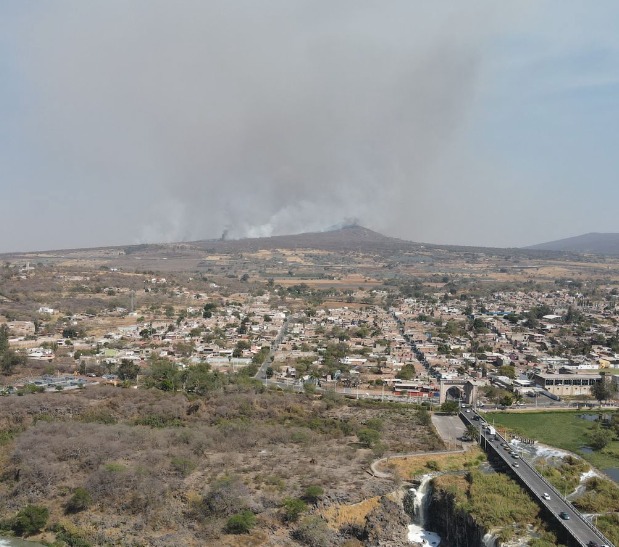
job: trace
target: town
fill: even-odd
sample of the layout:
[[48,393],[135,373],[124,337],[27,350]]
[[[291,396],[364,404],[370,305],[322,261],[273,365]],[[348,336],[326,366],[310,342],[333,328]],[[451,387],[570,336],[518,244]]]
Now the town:
[[[422,457],[421,469],[441,470],[438,458],[456,458],[455,467],[477,467],[485,458],[475,440],[506,445],[486,457],[500,471],[505,458],[524,458],[523,447],[534,451],[539,443],[500,424],[500,417],[537,415],[535,410],[597,417],[588,449],[614,466],[617,386],[619,375],[619,261],[609,258],[516,251],[447,248],[398,243],[356,226],[334,234],[258,240],[75,250],[7,255],[0,271],[0,393],[5,404],[0,414],[6,480],[4,515],[47,510],[52,524],[21,529],[21,520],[0,520],[0,529],[48,541],[64,537],[90,545],[122,544],[205,544],[247,533],[259,544],[262,533],[286,546],[290,536],[301,545],[331,545],[402,538],[421,544],[414,504],[392,498],[400,487],[427,480],[413,462]],[[545,526],[534,531],[548,538],[539,546],[556,545],[562,529],[554,530],[539,513]],[[515,502],[534,515],[541,509],[521,490]],[[578,486],[588,499],[605,499],[596,484]],[[544,458],[537,464],[551,470],[565,464]],[[515,488],[509,474],[498,472],[503,488]],[[446,538],[454,531],[438,521],[434,526]],[[359,516],[341,516],[371,501]],[[480,434],[476,428],[485,418],[494,422]],[[392,523],[378,533],[374,518]],[[507,526],[513,536],[532,532]],[[615,525],[609,521],[603,532],[612,536]],[[162,535],[161,522],[168,522],[171,533]],[[408,531],[401,519],[413,518]]]

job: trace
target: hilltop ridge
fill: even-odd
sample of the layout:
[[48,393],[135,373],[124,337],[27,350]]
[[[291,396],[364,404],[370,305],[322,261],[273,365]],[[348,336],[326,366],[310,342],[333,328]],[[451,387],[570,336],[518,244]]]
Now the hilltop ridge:
[[601,233],[593,232],[572,237],[551,241],[526,247],[526,249],[537,250],[568,252],[588,254],[599,254],[619,256],[619,233]]

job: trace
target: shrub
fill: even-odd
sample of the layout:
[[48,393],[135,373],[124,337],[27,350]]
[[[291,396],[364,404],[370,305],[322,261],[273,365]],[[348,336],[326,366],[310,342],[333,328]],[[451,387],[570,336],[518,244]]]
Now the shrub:
[[224,516],[228,517],[247,507],[247,501],[249,497],[249,492],[247,487],[236,477],[223,477],[211,485],[203,498],[201,506],[201,510],[204,516]]
[[185,477],[189,475],[196,467],[195,463],[191,459],[174,456],[171,461],[171,464],[174,470],[182,476]]
[[289,522],[296,522],[300,516],[307,508],[307,504],[302,499],[296,498],[285,498],[282,505],[284,512],[284,521]]
[[426,463],[426,467],[431,470],[433,471],[437,471],[440,470],[440,464],[435,460],[428,460]]
[[245,510],[230,517],[227,522],[225,528],[225,532],[233,534],[245,534],[249,532],[256,522],[255,514],[248,510]]
[[372,418],[368,420],[367,419],[366,426],[368,428],[379,432],[382,431],[383,427],[384,424],[382,419],[378,418]]
[[359,442],[369,448],[370,448],[376,444],[380,441],[380,433],[373,429],[367,428],[363,428],[357,432],[357,435]]
[[28,505],[23,509],[12,519],[10,527],[17,535],[24,536],[34,535],[44,528],[47,522],[49,515],[49,510],[45,507],[33,505]]
[[312,516],[304,519],[293,533],[294,538],[303,544],[313,547],[328,547],[333,544],[333,539],[332,534],[324,520],[316,516]]
[[92,498],[88,490],[81,487],[77,487],[74,491],[73,495],[68,501],[65,507],[66,513],[77,513],[84,510],[88,508],[92,502]]
[[313,485],[307,487],[304,493],[303,498],[306,502],[315,504],[321,497],[324,493],[323,488],[317,485]]

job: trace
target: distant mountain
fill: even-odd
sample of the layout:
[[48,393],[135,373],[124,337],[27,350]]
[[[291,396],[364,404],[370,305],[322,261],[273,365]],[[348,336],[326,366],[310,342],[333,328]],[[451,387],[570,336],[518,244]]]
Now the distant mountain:
[[191,246],[206,249],[217,250],[221,249],[243,251],[251,251],[261,249],[291,249],[310,248],[337,251],[377,251],[418,248],[419,244],[396,238],[386,236],[358,225],[351,225],[322,232],[313,232],[297,234],[256,238],[249,238],[234,240],[212,240],[194,241],[190,243]]
[[568,252],[572,252],[586,254],[598,254],[619,256],[619,233],[590,233],[582,235],[558,240],[526,247],[526,249]]

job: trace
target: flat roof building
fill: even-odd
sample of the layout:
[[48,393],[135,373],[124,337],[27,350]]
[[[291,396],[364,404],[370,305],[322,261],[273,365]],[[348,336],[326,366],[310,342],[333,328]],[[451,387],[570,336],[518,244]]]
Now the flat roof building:
[[583,395],[591,395],[591,387],[601,381],[601,375],[597,374],[556,374],[538,373],[533,376],[533,381],[540,387],[557,396],[564,397]]

